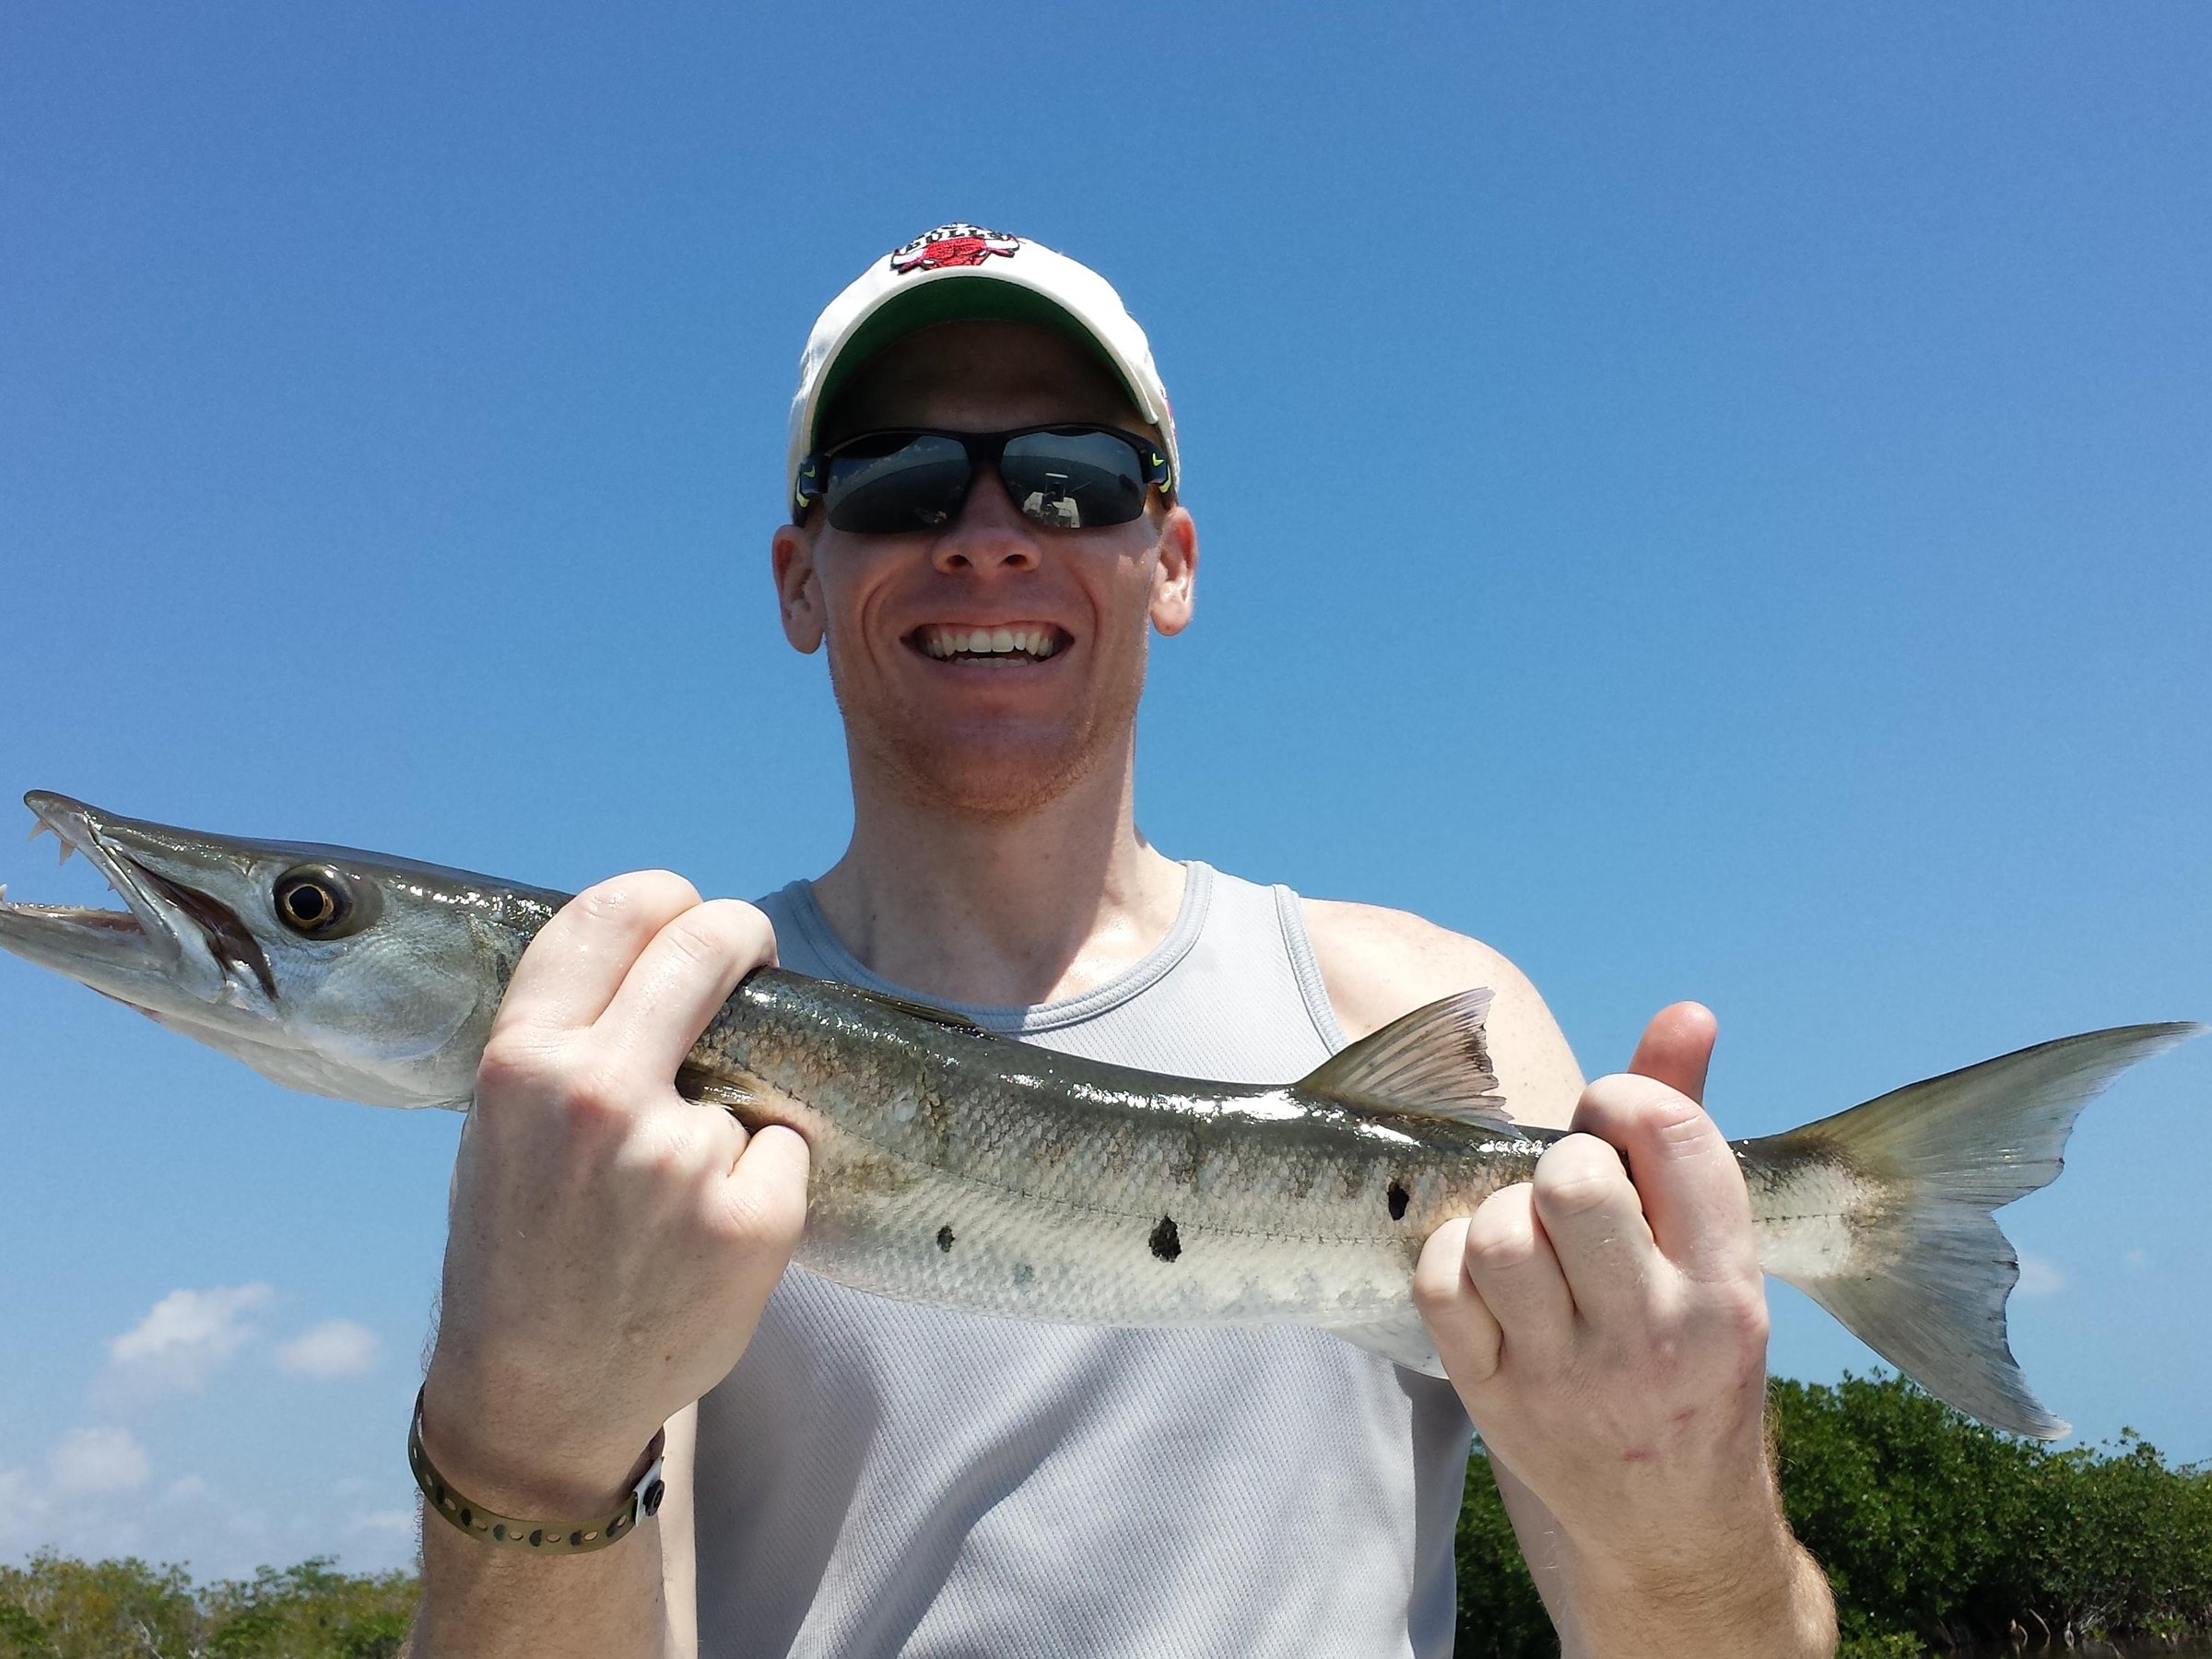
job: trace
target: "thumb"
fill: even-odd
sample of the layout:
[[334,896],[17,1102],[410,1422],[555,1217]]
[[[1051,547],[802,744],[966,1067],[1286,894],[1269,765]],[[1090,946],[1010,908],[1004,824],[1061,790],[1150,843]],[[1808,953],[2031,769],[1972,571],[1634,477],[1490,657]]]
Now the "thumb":
[[1656,1080],[1701,1104],[1710,1060],[1717,1035],[1717,1020],[1710,1009],[1698,1003],[1685,1000],[1664,1008],[1648,1023],[1627,1069],[1634,1074]]

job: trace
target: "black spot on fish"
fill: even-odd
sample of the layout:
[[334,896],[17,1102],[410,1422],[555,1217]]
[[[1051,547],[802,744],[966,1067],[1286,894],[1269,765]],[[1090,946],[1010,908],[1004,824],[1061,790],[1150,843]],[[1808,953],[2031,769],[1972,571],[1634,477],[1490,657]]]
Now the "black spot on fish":
[[940,1252],[949,1253],[955,1241],[956,1236],[951,1226],[947,1224],[940,1227],[935,1235],[935,1243]]
[[1027,1287],[1032,1282],[1034,1276],[1032,1265],[1027,1264],[1018,1264],[1014,1270],[1014,1281],[1017,1287]]
[[1394,1221],[1404,1219],[1409,1202],[1409,1194],[1400,1181],[1394,1179],[1388,1187],[1387,1197],[1390,1217]]
[[1182,1253],[1178,1228],[1172,1218],[1163,1215],[1149,1235],[1148,1243],[1152,1253],[1162,1262],[1174,1262]]

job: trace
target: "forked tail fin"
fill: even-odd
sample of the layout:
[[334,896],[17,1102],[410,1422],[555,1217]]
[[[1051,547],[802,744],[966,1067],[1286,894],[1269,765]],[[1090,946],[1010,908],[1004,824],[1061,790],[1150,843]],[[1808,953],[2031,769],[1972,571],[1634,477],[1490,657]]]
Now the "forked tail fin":
[[2119,1072],[2206,1029],[2175,1023],[2116,1028],[2053,1041],[1903,1088],[1786,1134],[1741,1144],[1767,1270],[1813,1297],[1856,1335],[1931,1394],[1994,1428],[2048,1440],[2068,1431],[2031,1394],[2008,1347],[2004,1303],[2018,1277],[2018,1257],[1990,1212],[2053,1181],[2077,1115]]

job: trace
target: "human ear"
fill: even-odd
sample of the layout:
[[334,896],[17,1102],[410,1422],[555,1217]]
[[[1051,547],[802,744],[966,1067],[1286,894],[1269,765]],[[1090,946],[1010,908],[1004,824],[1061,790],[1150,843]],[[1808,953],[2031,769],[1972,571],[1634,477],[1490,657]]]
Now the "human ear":
[[771,563],[785,638],[797,652],[810,654],[819,649],[825,636],[826,618],[814,560],[813,538],[805,527],[785,525],[777,529],[771,541]]
[[1194,519],[1185,509],[1178,505],[1170,508],[1161,523],[1156,552],[1155,572],[1149,615],[1154,629],[1163,636],[1174,636],[1189,625],[1194,609],[1198,546]]

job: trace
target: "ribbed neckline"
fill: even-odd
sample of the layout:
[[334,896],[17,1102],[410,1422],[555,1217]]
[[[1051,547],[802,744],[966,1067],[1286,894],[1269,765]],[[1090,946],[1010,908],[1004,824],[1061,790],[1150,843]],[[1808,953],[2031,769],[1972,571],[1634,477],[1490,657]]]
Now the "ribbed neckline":
[[954,1001],[912,989],[874,972],[855,957],[833,930],[818,904],[810,880],[794,880],[782,889],[794,922],[808,946],[832,971],[832,976],[863,988],[930,1004],[971,1020],[984,1029],[1008,1035],[1026,1035],[1079,1023],[1124,1004],[1165,977],[1189,952],[1202,933],[1210,902],[1214,872],[1205,862],[1182,861],[1187,877],[1175,920],[1162,940],[1140,960],[1105,982],[1077,995],[1033,1006],[992,1006]]

